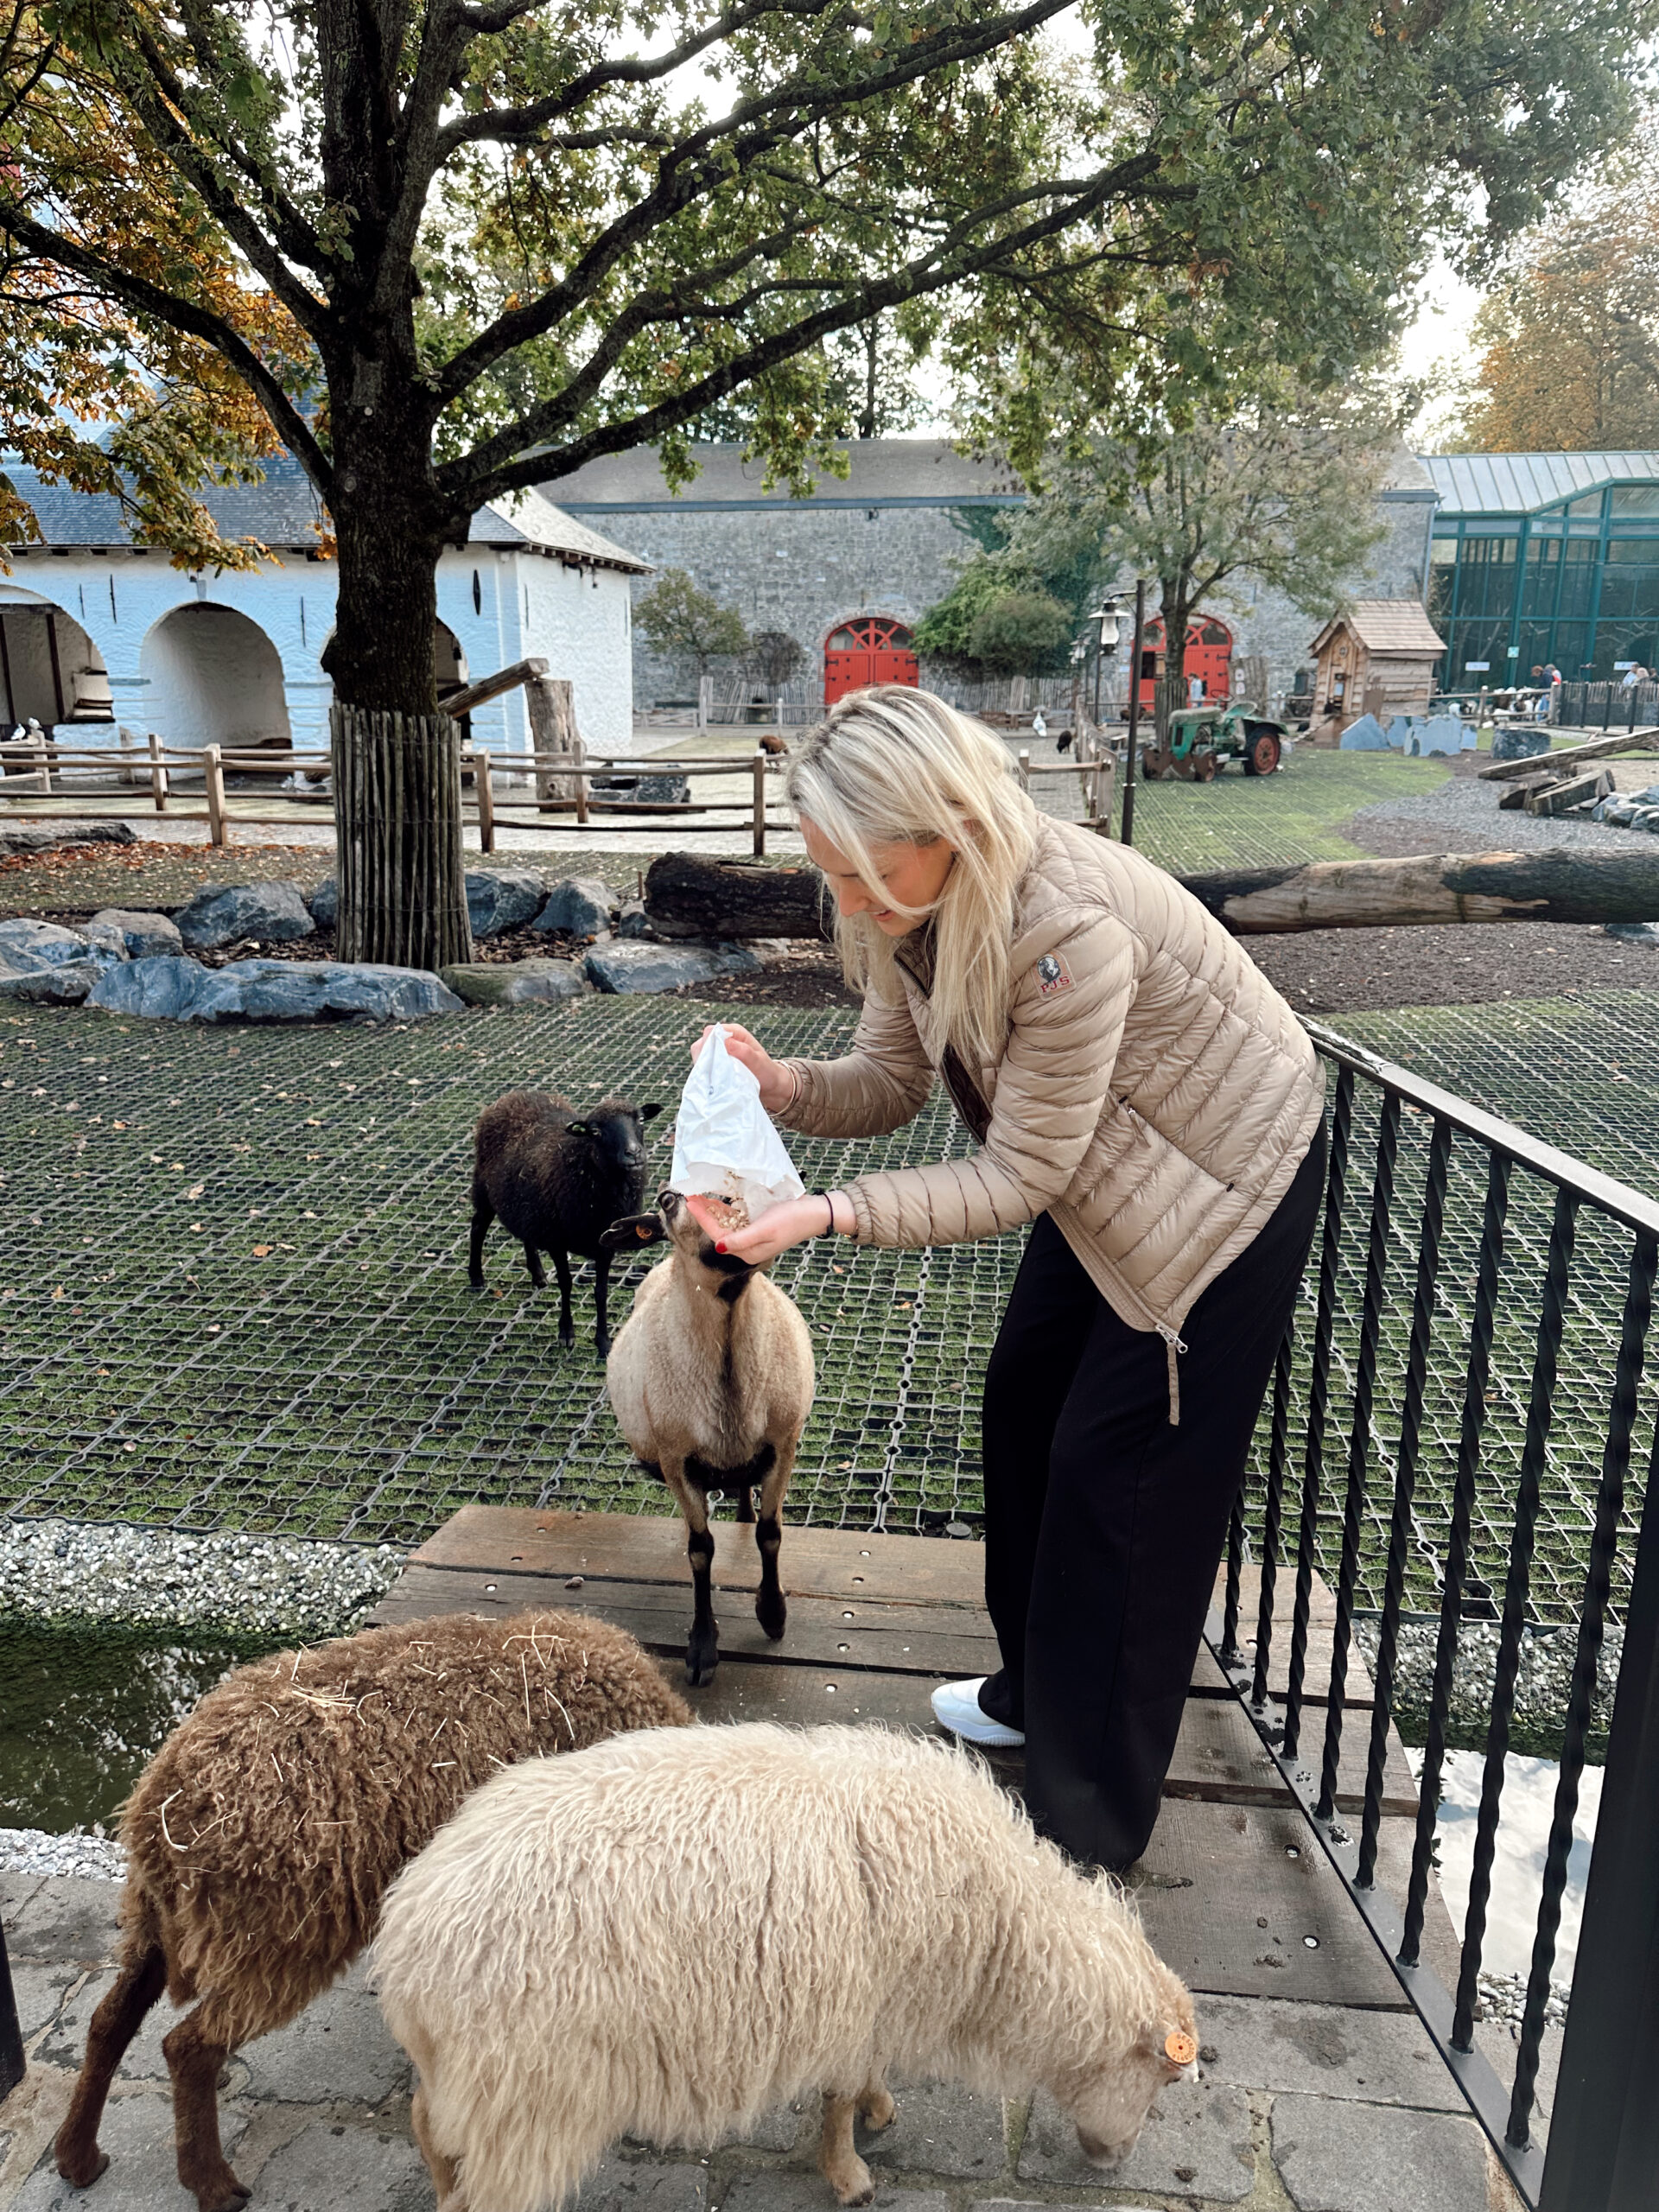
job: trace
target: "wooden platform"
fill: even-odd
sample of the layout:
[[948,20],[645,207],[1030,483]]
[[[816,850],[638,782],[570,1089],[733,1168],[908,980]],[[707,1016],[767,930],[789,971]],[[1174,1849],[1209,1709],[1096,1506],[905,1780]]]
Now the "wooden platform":
[[[1397,1987],[1206,1648],[1196,1663],[1160,1821],[1141,1869],[1140,1897],[1149,1934],[1196,1990],[1403,2008]],[[940,1679],[991,1672],[999,1661],[982,1597],[983,1551],[978,1544],[916,1537],[785,1528],[779,1563],[790,1623],[782,1643],[769,1643],[753,1618],[757,1564],[752,1533],[728,1520],[716,1523],[715,1597],[722,1661],[712,1686],[685,1693],[702,1717],[712,1719],[867,1720],[931,1728],[929,1692]],[[535,1605],[598,1614],[634,1633],[679,1686],[692,1598],[679,1519],[472,1507],[463,1508],[420,1548],[371,1618],[398,1624],[447,1612],[506,1613]],[[1379,1878],[1403,1896],[1417,1799],[1402,1748],[1390,1731]],[[1369,1683],[1357,1669],[1350,1677],[1338,1796],[1344,1812],[1360,1810],[1370,1719]],[[1309,1652],[1328,1658],[1332,1600],[1317,1586]],[[1281,1683],[1292,1590],[1282,1577],[1275,1604],[1275,1684]],[[1442,1909],[1425,1945],[1446,1970],[1452,1935]],[[1306,1751],[1317,1760],[1325,1719],[1323,1700],[1309,1706]],[[1244,1616],[1253,1625],[1257,1592],[1251,1577]],[[1018,1758],[1000,1764],[1017,1787]]]

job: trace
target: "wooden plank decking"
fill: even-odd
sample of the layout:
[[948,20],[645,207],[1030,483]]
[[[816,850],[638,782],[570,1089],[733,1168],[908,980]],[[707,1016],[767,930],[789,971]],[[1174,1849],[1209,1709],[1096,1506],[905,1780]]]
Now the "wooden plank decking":
[[[1402,2008],[1399,1990],[1206,1649],[1195,1667],[1161,1818],[1140,1871],[1139,1897],[1149,1935],[1196,1990]],[[717,1523],[715,1578],[722,1662],[712,1686],[685,1694],[705,1719],[855,1720],[931,1727],[929,1693],[940,1679],[993,1670],[997,1650],[982,1598],[982,1551],[977,1544],[899,1535],[785,1528],[779,1565],[790,1620],[784,1642],[770,1643],[753,1618],[757,1568],[752,1532],[728,1520]],[[390,1624],[452,1611],[508,1612],[535,1605],[599,1614],[635,1634],[678,1685],[692,1600],[679,1519],[474,1507],[463,1508],[418,1550],[372,1618]],[[1390,1732],[1379,1879],[1403,1896],[1417,1799],[1400,1745]],[[1370,1723],[1370,1682],[1351,1670],[1338,1790],[1340,1810],[1360,1810]],[[1309,1678],[1330,1649],[1331,1593],[1316,1585]],[[1281,1684],[1292,1592],[1285,1577],[1275,1594],[1275,1684]],[[1425,1945],[1445,1974],[1451,1957],[1452,1931],[1439,1903]],[[1325,1709],[1310,1701],[1307,1750],[1317,1758]],[[997,1764],[1014,1787],[1020,1779],[1018,1757]],[[1248,1584],[1244,1620],[1253,1626],[1258,1590]]]

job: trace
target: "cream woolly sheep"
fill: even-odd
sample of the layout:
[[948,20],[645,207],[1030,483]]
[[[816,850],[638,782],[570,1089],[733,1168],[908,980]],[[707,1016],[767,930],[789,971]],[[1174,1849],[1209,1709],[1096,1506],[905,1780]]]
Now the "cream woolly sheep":
[[367,1944],[385,1885],[477,1785],[507,1761],[595,1742],[616,1730],[683,1726],[692,1716],[631,1636],[600,1620],[555,1611],[524,1611],[499,1619],[448,1615],[411,1626],[378,1629],[239,1667],[207,1696],[149,1762],[120,1816],[128,1855],[121,1973],[94,2012],[79,2079],[55,2145],[59,2174],[85,2188],[108,2165],[96,2136],[114,2069],[164,1986],[176,2004],[201,2000],[162,2042],[174,2091],[179,2177],[204,2212],[234,2212],[250,2196],[222,2155],[215,2094],[219,2072],[232,2050],[293,2019]]
[[[738,1521],[753,1520],[752,1489],[760,1489],[756,1537],[762,1567],[755,1614],[766,1635],[776,1640],[785,1634],[787,1611],[778,1571],[783,1502],[813,1395],[814,1365],[810,1332],[797,1306],[765,1274],[732,1255],[722,1255],[685,1200],[667,1187],[658,1192],[658,1213],[616,1223],[607,1235],[620,1246],[667,1236],[673,1250],[642,1282],[607,1362],[607,1389],[621,1433],[641,1461],[661,1474],[686,1520],[694,1588],[694,1619],[685,1660],[688,1681],[701,1685],[711,1680],[718,1660],[718,1634],[710,1597],[714,1543],[707,1503],[711,1487],[735,1496]],[[712,1196],[697,1203],[708,1210],[733,1204]]]
[[874,1728],[790,1729],[758,1724],[634,1734],[557,1761],[531,1760],[492,1779],[407,1868],[389,1891],[375,1948],[375,1979],[387,2024],[419,2068],[414,2126],[446,2212],[538,2212],[565,2199],[616,2137],[703,2148],[804,2090],[824,2095],[820,2164],[842,2203],[868,2202],[873,2183],[852,2140],[855,2109],[879,2127],[893,2116],[887,2069],[960,2080],[988,2095],[1048,2088],[1076,2123],[1086,2155],[1103,2163],[1132,2148],[1157,2089],[1185,2070],[1197,2050],[1189,1993],[1157,1958],[1116,1886],[1074,1871],[974,1760],[932,1741]]

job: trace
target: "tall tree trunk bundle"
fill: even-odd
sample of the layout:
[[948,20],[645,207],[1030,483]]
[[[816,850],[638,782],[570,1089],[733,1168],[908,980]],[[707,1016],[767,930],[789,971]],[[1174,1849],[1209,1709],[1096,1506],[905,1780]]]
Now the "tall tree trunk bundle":
[[466,898],[458,726],[445,714],[423,715],[336,706],[331,709],[339,893],[338,955],[343,960],[372,961],[432,970],[472,959],[473,944]]

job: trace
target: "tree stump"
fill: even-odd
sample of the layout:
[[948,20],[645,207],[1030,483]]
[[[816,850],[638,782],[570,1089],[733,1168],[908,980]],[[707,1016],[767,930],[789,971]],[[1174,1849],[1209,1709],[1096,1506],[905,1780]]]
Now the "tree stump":
[[833,933],[833,907],[817,869],[764,867],[741,861],[707,860],[690,854],[671,853],[653,861],[646,876],[644,899],[652,928],[664,936],[731,938],[777,937],[827,938]]
[[331,711],[339,895],[338,957],[429,969],[471,961],[473,946],[466,895],[458,727],[447,714],[423,716],[336,706]]

